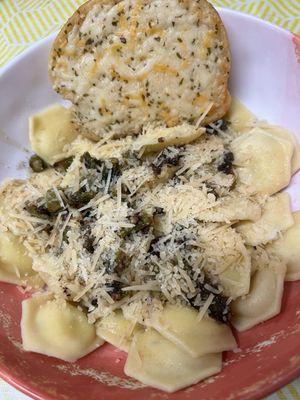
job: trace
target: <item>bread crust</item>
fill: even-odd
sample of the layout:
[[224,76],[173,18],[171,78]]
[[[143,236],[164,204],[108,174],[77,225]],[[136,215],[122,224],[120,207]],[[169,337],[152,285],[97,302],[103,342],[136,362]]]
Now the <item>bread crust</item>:
[[[65,47],[68,42],[68,35],[72,30],[74,26],[80,26],[88,13],[94,6],[100,3],[104,4],[108,4],[115,5],[122,0],[89,0],[81,5],[67,21],[60,30],[53,43],[49,54],[48,67],[49,77],[51,81],[54,79],[53,72],[56,67],[57,61],[57,55],[61,54],[61,49]],[[67,91],[64,92],[67,93]]]
[[[215,31],[217,32],[217,40],[222,43],[222,49],[217,66],[218,71],[214,80],[211,86],[211,91],[209,100],[212,104],[210,109],[202,123],[207,124],[223,117],[229,109],[231,101],[231,97],[228,88],[228,81],[231,63],[229,44],[225,28],[219,15],[212,5],[205,0],[178,0],[186,4],[198,3],[199,7],[199,11],[203,12],[203,5],[206,12],[210,14],[211,22]],[[54,85],[54,89],[66,99],[71,101],[74,106],[74,122],[82,126],[83,129],[91,138],[96,139],[103,136],[101,132],[93,130],[85,123],[76,118],[76,109],[77,107],[74,94],[66,85],[60,85],[60,78],[56,72],[60,70],[61,66],[59,62],[64,54],[64,50],[68,43],[69,36],[74,29],[80,29],[85,19],[94,6],[100,5],[112,7],[121,2],[121,0],[89,0],[80,7],[70,18],[62,28],[55,40],[52,47],[49,58],[49,75],[50,79]],[[122,134],[118,133],[114,136],[119,136],[138,133],[141,130],[132,129]],[[175,122],[167,125],[170,126],[183,122],[180,115],[175,119]],[[143,1],[150,2],[148,0]]]

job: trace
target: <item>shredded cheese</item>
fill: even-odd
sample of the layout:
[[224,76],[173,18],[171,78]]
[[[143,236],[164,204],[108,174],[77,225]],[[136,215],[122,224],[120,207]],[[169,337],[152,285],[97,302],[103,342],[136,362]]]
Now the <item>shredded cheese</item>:
[[[214,303],[220,296],[224,296],[220,319],[225,321],[227,317],[227,297],[235,299],[250,279],[250,255],[240,235],[235,231],[233,224],[242,218],[249,218],[259,211],[263,200],[257,200],[232,188],[236,175],[222,173],[218,168],[224,154],[230,150],[230,139],[225,131],[220,135],[204,133],[204,129],[195,132],[195,126],[186,124],[171,128],[147,126],[139,137],[123,140],[108,140],[96,145],[86,139],[78,138],[66,150],[68,156],[74,156],[73,161],[66,171],[57,172],[51,168],[24,181],[4,186],[1,193],[6,207],[0,217],[0,227],[26,239],[24,246],[33,260],[34,270],[40,274],[50,290],[57,298],[75,302],[88,311],[89,322],[95,322],[119,308],[127,309],[127,314],[137,322],[147,319],[153,307],[163,307],[164,303],[191,305],[199,310],[199,320],[206,314],[211,315]],[[52,213],[47,210],[47,193],[52,190],[60,207],[59,211]],[[199,121],[199,126],[211,108],[207,107]],[[221,126],[217,124],[214,128],[217,133]]]
[[199,314],[198,312],[197,318],[200,322],[201,321],[208,310],[213,301],[214,297],[214,294],[211,293],[207,299],[204,305],[199,309]]

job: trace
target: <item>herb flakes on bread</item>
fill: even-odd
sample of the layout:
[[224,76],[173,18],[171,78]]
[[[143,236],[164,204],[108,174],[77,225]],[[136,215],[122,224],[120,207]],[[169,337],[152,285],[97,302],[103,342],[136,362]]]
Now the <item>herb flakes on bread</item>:
[[111,0],[90,0],[78,9],[61,30],[55,41],[50,55],[49,72],[55,90],[73,103],[74,120],[91,136],[97,138],[110,134],[117,136],[139,133],[146,124],[173,126],[186,122],[193,124],[197,122],[202,115],[206,114],[203,123],[207,124],[220,118],[226,113],[230,104],[230,97],[227,87],[230,65],[230,56],[228,40],[221,20],[215,9],[205,0],[125,0],[118,2]]

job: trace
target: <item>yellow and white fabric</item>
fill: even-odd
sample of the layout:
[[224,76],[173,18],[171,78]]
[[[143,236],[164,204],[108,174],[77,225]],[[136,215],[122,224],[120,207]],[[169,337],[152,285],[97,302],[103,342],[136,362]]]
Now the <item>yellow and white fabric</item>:
[[[59,29],[62,24],[84,0],[0,0],[0,72],[2,67],[32,44]],[[267,20],[300,35],[300,0],[209,0],[216,6],[225,7],[254,15]],[[300,400],[300,379],[299,379],[266,399],[268,400]],[[0,379],[0,400],[29,400],[29,398],[17,391]]]

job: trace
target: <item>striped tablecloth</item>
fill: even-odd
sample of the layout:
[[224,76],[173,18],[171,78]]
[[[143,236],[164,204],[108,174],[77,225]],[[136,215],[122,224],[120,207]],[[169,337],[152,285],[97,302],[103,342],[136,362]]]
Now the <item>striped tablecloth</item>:
[[[84,0],[0,0],[0,68],[35,42],[48,35],[59,28],[62,24]],[[255,15],[281,26],[300,35],[300,0],[210,0],[214,5],[226,7]],[[266,400],[300,400],[300,378],[294,382],[271,396]],[[23,395],[11,387],[0,379],[0,400],[29,400],[29,397]]]

